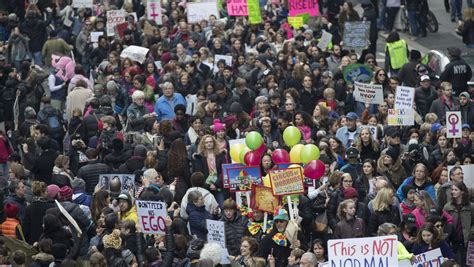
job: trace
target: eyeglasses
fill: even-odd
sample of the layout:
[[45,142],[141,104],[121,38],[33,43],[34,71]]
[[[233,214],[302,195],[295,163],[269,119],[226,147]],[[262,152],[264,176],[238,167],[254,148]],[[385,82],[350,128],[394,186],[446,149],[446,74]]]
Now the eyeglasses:
[[434,226],[437,228],[443,228],[443,224],[435,224]]
[[350,180],[343,180],[344,183],[351,183],[354,181]]

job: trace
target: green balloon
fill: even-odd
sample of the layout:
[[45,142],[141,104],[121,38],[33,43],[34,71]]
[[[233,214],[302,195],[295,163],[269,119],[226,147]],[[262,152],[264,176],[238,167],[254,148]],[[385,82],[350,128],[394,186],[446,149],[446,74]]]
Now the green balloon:
[[301,161],[305,164],[313,160],[318,160],[320,156],[320,151],[318,147],[316,145],[312,144],[307,144],[302,148],[300,158],[301,156]]
[[244,147],[241,151],[239,155],[239,157],[241,164],[245,164],[244,159],[246,153],[252,150],[247,147]]
[[248,148],[252,149],[250,150],[255,150],[259,148],[262,144],[263,143],[263,139],[260,133],[256,132],[257,131],[252,131],[246,135],[245,141]]
[[301,133],[299,129],[297,127],[293,126],[288,126],[284,131],[283,135],[283,139],[286,145],[290,146],[288,147],[292,147],[301,141]]

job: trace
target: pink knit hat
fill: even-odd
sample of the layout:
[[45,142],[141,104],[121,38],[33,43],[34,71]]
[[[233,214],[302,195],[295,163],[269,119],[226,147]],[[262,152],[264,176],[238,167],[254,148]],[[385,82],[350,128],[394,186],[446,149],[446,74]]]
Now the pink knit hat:
[[60,190],[60,189],[57,185],[53,184],[47,186],[47,190],[49,199],[56,199]]
[[225,125],[221,123],[218,119],[215,119],[214,121],[213,128],[213,132],[216,133],[220,131],[225,131]]

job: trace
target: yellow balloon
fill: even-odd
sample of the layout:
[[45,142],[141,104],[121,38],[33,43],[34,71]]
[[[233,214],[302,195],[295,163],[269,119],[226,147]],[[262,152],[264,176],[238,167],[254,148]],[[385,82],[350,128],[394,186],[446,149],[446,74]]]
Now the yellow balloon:
[[268,174],[262,178],[263,185],[267,187],[271,187],[270,178]]
[[290,158],[291,162],[296,163],[302,162],[301,161],[301,150],[303,149],[304,145],[302,144],[297,144],[291,148],[290,154]]
[[303,170],[304,172],[304,169],[301,165],[297,164],[292,164],[287,167],[289,168],[300,168],[302,172]]
[[232,160],[237,163],[241,163],[239,157],[241,150],[246,146],[242,144],[235,144],[231,147],[230,151],[230,155]]

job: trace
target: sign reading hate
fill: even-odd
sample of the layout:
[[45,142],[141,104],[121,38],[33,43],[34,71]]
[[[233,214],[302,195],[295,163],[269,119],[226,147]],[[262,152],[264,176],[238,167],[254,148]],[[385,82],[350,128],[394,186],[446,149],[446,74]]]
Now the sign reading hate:
[[146,201],[136,200],[136,205],[138,217],[138,222],[140,226],[141,231],[146,234],[165,234],[166,230],[165,218],[168,216],[165,202]]
[[383,102],[383,86],[379,84],[369,84],[361,83],[356,81],[354,85],[355,90],[354,91],[353,95],[354,93],[355,100],[363,103],[372,104],[382,104]]
[[227,10],[229,15],[232,16],[248,16],[248,9],[247,0],[227,0]]
[[303,175],[301,168],[289,168],[287,169],[276,169],[270,170],[269,174],[274,196],[281,196],[295,194],[300,194],[304,193]]
[[415,90],[413,87],[397,86],[396,91],[394,107],[396,109],[412,109],[413,107]]

